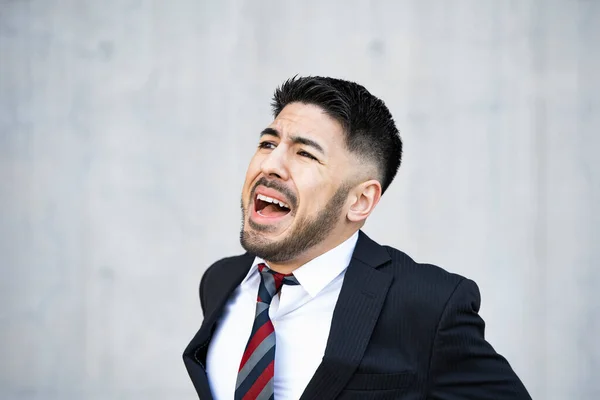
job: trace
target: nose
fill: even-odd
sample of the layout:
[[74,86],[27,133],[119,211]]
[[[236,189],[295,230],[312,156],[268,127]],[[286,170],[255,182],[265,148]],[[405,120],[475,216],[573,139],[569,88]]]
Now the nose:
[[287,155],[284,145],[280,145],[272,150],[263,160],[261,164],[261,169],[264,175],[278,178],[284,180],[288,180],[289,176],[287,165]]

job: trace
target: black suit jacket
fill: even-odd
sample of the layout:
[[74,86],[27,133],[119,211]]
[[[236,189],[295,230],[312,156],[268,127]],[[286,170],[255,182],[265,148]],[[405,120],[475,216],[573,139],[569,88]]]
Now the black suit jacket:
[[[418,264],[402,252],[387,246],[381,246],[361,232],[346,274],[334,312],[329,336],[323,360],[302,395],[301,400],[354,399],[458,400],[463,399],[530,399],[529,394],[506,360],[496,352],[484,338],[484,322],[478,314],[480,297],[477,285],[472,281],[432,265]],[[229,296],[245,277],[255,256],[248,254],[219,260],[204,273],[200,286],[200,300],[205,317],[200,329],[186,349],[183,356],[187,370],[201,400],[212,399],[205,368],[207,351],[213,331]]]

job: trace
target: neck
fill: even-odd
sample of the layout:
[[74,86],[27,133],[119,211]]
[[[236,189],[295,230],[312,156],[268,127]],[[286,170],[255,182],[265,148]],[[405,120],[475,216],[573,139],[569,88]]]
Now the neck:
[[328,239],[309,249],[292,260],[285,262],[273,263],[268,260],[265,260],[271,269],[279,273],[286,274],[292,273],[297,269],[314,259],[338,246],[350,238],[359,228],[337,233],[330,235]]

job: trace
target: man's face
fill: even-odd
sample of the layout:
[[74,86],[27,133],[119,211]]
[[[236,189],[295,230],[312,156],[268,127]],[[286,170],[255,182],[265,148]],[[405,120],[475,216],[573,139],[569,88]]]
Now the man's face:
[[241,241],[245,249],[269,261],[283,263],[294,259],[316,245],[324,241],[345,222],[346,205],[350,187],[347,185],[353,172],[352,155],[346,150],[343,128],[339,123],[327,115],[318,106],[293,103],[285,107],[269,127],[262,132],[257,150],[249,165],[242,193],[242,203],[243,219]]

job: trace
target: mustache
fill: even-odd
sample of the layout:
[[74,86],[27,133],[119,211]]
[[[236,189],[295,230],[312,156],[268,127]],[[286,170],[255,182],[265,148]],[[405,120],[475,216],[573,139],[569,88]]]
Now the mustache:
[[292,208],[292,209],[296,209],[298,201],[296,196],[291,190],[281,183],[275,180],[268,180],[264,177],[261,177],[255,184],[252,189],[251,194],[252,192],[252,200],[255,196],[255,190],[259,185],[276,190],[284,195]]

